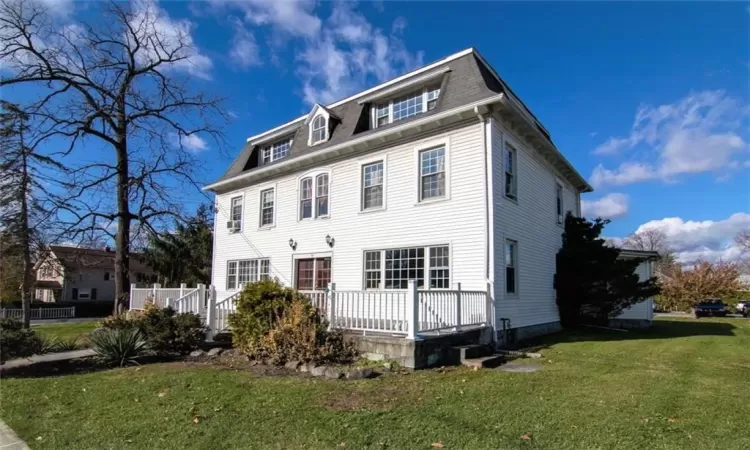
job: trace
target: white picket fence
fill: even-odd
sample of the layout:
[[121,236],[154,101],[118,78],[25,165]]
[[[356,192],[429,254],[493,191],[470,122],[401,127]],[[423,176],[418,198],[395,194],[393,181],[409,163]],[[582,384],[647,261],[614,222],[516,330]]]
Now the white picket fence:
[[[64,319],[67,318],[75,318],[75,307],[51,308],[32,308],[30,311],[30,320]],[[0,309],[0,317],[5,318],[22,319],[23,315],[23,309],[4,309]]]
[[[330,328],[401,336],[414,340],[419,334],[435,333],[440,334],[458,332],[464,327],[487,325],[491,323],[491,301],[487,291],[464,291],[459,283],[456,290],[418,290],[414,280],[410,280],[406,291],[400,290],[387,291],[337,290],[334,282],[326,290],[298,291],[327,317]],[[218,333],[229,330],[229,317],[235,310],[239,292],[220,301],[216,300],[216,292],[213,286],[199,285],[195,288],[163,289],[156,285],[150,288],[131,287],[131,309],[142,309],[149,300],[159,306],[171,306],[179,312],[193,312],[202,316],[210,330],[210,338]]]

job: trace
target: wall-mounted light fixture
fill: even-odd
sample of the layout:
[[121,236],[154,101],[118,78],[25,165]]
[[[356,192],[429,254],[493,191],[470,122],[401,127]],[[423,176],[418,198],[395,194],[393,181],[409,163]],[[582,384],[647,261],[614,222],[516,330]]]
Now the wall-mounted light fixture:
[[297,246],[297,242],[292,238],[290,238],[288,242],[289,246],[293,249],[291,250],[296,250]]
[[331,247],[333,247],[335,243],[335,239],[331,236],[328,234],[325,239],[327,244]]

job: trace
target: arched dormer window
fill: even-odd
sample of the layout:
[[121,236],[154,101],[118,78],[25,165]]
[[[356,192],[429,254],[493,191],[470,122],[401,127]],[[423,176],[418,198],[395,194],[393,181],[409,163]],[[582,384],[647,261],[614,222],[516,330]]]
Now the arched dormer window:
[[323,115],[319,115],[315,117],[312,123],[311,132],[311,146],[321,142],[327,140],[327,120]]

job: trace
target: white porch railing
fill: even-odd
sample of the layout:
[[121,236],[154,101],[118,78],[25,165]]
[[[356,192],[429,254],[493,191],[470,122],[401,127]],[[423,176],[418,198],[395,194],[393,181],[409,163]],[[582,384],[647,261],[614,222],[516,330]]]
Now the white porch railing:
[[[421,333],[449,333],[456,332],[467,326],[490,325],[492,316],[489,286],[487,291],[463,291],[459,283],[456,290],[430,290],[418,291],[415,280],[410,280],[406,291],[381,291],[337,290],[335,283],[330,284],[328,290],[298,291],[327,317],[330,328],[397,335],[413,340]],[[217,302],[214,286],[199,285],[193,289],[187,289],[184,284],[178,289],[163,289],[156,285],[151,288],[131,288],[131,309],[142,309],[149,300],[160,306],[172,305],[178,312],[193,312],[202,316],[210,330],[210,339],[216,334],[227,330],[229,326],[229,316],[235,311],[240,292]]]
[[[34,308],[30,309],[30,320],[60,319],[67,318],[75,318],[75,307],[51,308]],[[2,308],[0,311],[0,317],[5,318],[22,319],[23,315],[23,309],[8,309]]]

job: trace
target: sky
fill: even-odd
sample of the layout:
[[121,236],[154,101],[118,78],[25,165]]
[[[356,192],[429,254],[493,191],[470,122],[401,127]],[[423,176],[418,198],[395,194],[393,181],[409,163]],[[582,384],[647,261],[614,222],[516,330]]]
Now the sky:
[[[623,237],[642,228],[655,227],[664,230],[681,260],[737,260],[741,253],[731,240],[738,230],[750,227],[750,9],[747,3],[641,2],[537,2],[515,3],[487,2],[327,2],[277,0],[215,0],[203,2],[139,0],[133,6],[157,10],[164,31],[177,28],[188,31],[195,47],[186,63],[174,69],[187,75],[193,88],[226,97],[225,108],[232,121],[226,128],[224,144],[196,134],[183,142],[202,162],[201,178],[210,183],[221,175],[249,137],[307,113],[314,102],[329,103],[466,48],[475,47],[545,125],[559,149],[596,190],[583,197],[584,214],[612,219],[606,236]],[[51,5],[61,22],[97,19],[97,4],[64,0],[39,0]],[[185,203],[193,206],[204,200],[200,193],[186,194]]]

